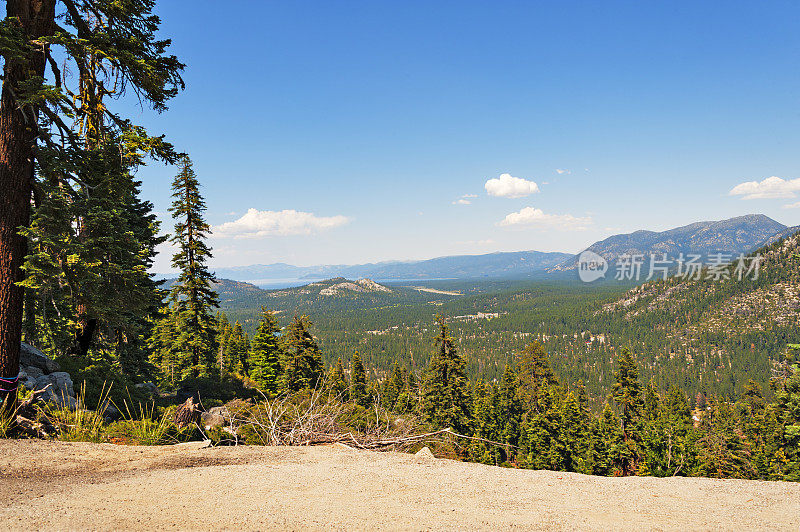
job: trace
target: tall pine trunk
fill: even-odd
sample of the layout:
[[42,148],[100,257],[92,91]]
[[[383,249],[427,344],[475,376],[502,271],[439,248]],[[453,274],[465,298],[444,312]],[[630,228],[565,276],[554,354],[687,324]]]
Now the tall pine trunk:
[[[23,280],[22,266],[27,252],[26,239],[18,234],[20,227],[28,226],[30,219],[30,207],[34,169],[34,147],[37,133],[38,109],[31,106],[21,106],[18,100],[22,95],[23,85],[29,79],[44,76],[46,56],[42,48],[23,57],[5,57],[4,78],[0,100],[0,378],[14,378],[18,373],[23,310],[23,289],[16,284]],[[14,21],[29,42],[54,33],[55,0],[7,0],[7,18]]]

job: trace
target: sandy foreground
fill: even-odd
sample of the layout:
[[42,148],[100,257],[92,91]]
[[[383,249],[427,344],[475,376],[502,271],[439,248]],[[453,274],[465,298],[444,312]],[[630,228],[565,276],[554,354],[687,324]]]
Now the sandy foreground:
[[559,529],[800,530],[800,484],[771,482],[685,478],[606,478],[542,471],[515,470],[402,454],[351,450],[342,446],[202,448],[195,444],[158,447],[130,447],[100,444],[0,440],[0,528],[5,529],[139,529],[380,530]]

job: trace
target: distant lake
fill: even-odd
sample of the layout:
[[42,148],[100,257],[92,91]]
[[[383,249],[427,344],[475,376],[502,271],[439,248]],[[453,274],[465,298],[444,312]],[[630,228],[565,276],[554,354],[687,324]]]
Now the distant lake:
[[242,280],[242,282],[246,282],[254,285],[260,288],[269,290],[270,289],[277,289],[288,288],[306,285],[314,282],[313,280],[292,278],[287,279],[266,279]]
[[[325,279],[308,279],[289,278],[285,279],[268,279],[240,280],[254,285],[260,288],[269,290],[274,289],[281,289],[301,286],[324,280]],[[372,279],[376,282],[381,283],[421,283],[433,281],[452,280],[454,278],[416,278],[412,279]]]

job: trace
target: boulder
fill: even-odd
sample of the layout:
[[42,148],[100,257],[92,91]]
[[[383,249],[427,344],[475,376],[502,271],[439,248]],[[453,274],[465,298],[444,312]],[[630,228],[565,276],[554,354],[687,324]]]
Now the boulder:
[[68,407],[74,409],[77,405],[73,384],[70,375],[65,372],[55,372],[48,375],[42,375],[35,380],[33,387],[34,390],[43,390],[47,388],[46,392],[41,393],[38,397],[40,401],[53,403],[61,408]]
[[158,387],[153,382],[149,382],[139,383],[134,386],[144,390],[148,393],[155,396],[160,395],[160,391]]
[[114,405],[107,404],[103,410],[103,415],[104,419],[108,422],[117,420],[123,417],[120,412]]
[[415,453],[415,458],[416,456],[417,461],[421,462],[432,461],[436,458],[427,446],[421,449]]
[[60,409],[67,408],[74,411],[77,407],[77,401],[75,397],[67,395],[64,396],[57,396],[51,397],[49,402],[53,403]]
[[32,367],[39,368],[43,373],[47,374],[60,371],[59,365],[50,359],[39,350],[22,341],[20,349],[20,367]]
[[31,379],[35,381],[45,373],[39,368],[34,366],[29,366],[24,368],[24,371],[27,377],[27,379]]
[[213,407],[208,410],[208,413],[221,416],[226,418],[230,418],[230,412],[226,406],[216,406],[218,407]]
[[225,417],[221,415],[212,413],[210,412],[202,412],[200,415],[201,422],[203,426],[207,429],[214,427],[221,427],[226,426],[227,422]]

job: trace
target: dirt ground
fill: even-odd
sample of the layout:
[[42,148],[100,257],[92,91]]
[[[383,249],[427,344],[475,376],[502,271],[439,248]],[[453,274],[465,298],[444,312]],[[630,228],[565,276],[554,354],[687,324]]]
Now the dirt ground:
[[19,441],[0,440],[0,517],[3,529],[143,529],[176,530],[180,529],[339,530],[521,529],[792,530],[800,530],[800,484],[689,478],[607,478],[541,471],[516,470],[394,453],[379,453],[349,449],[342,446],[202,448],[195,444],[164,447],[138,447],[25,440]]

